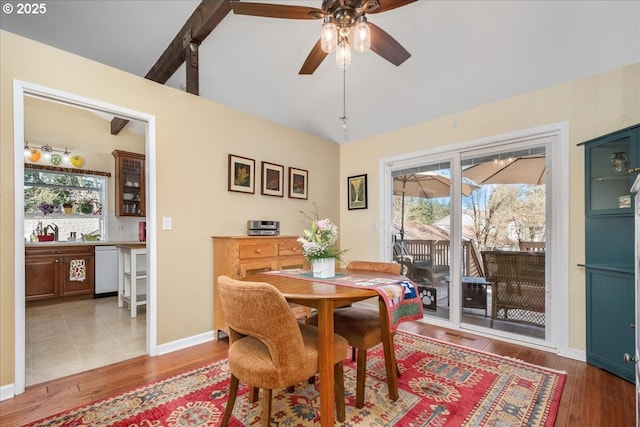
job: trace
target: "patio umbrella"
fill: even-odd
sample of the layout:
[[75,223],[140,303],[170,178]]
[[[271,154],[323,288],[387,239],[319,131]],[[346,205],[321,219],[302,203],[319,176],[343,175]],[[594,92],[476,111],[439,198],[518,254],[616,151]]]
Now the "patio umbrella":
[[527,156],[517,157],[511,160],[505,159],[497,161],[490,161],[471,165],[463,170],[463,176],[474,181],[478,184],[528,184],[537,185],[545,183],[546,168],[544,155],[533,155]]
[[[428,198],[449,197],[451,184],[450,178],[433,172],[422,172],[393,177],[393,195],[402,196],[401,209],[401,227],[400,232],[401,240],[404,240],[404,221],[405,197],[411,197]],[[462,183],[462,194],[466,196],[479,187],[472,184]]]

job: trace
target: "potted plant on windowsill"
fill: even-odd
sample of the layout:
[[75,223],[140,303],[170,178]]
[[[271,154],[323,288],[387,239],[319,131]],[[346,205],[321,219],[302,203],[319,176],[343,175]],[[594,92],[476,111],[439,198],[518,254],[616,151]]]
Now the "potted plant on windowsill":
[[82,214],[91,214],[93,213],[94,205],[93,206],[94,201],[89,199],[82,199],[79,204],[79,209]]
[[65,214],[71,214],[74,204],[74,202],[70,200],[67,200],[62,204],[63,208]]

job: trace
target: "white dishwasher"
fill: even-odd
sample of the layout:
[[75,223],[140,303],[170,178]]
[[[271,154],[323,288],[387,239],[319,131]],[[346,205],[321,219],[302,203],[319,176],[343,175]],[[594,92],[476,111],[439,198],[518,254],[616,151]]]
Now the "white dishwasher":
[[118,288],[118,251],[116,246],[95,246],[95,284],[94,297],[99,297],[116,296]]

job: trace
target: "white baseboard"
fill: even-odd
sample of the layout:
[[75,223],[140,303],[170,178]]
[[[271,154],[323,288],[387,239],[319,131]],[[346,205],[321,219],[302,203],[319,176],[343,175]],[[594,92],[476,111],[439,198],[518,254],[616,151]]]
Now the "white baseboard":
[[13,398],[15,394],[14,384],[7,384],[9,385],[0,386],[0,401],[2,401]]
[[561,347],[558,351],[557,355],[569,358],[583,362],[586,362],[586,351],[582,350],[578,350],[571,348],[565,347]]
[[213,331],[209,331],[195,336],[188,337],[164,344],[158,345],[157,348],[157,355],[165,354],[180,350],[196,345],[208,342],[214,340],[214,335]]

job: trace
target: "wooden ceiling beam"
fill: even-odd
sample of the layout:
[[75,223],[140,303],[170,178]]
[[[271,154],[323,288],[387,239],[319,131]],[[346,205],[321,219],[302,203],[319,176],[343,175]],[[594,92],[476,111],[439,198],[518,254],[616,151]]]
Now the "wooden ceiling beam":
[[[191,93],[198,94],[199,83],[194,81],[194,75],[196,80],[198,76],[198,46],[217,26],[231,10],[230,0],[203,0],[186,22],[160,57],[144,77],[148,79],[163,84],[172,76],[185,60],[189,60],[187,67],[187,90]],[[125,127],[129,120],[116,117],[111,121],[111,134],[116,135]]]

